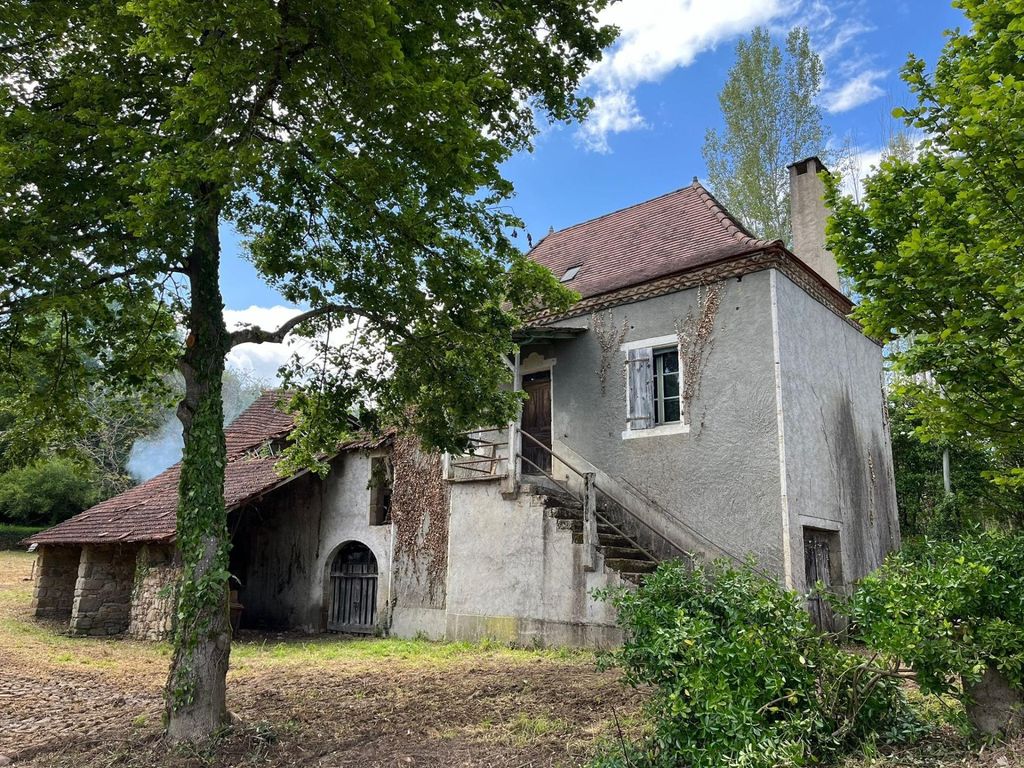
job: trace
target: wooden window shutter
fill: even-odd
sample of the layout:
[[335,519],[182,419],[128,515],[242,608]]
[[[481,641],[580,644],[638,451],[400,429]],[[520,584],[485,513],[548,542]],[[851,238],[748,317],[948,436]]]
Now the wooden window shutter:
[[633,430],[648,429],[654,426],[654,396],[653,351],[649,348],[627,350],[627,376],[628,406],[627,413],[628,429]]

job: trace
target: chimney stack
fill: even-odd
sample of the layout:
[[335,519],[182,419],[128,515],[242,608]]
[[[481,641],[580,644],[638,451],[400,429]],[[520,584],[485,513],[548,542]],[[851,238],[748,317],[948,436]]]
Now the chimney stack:
[[787,166],[790,174],[791,218],[793,236],[792,249],[796,256],[839,291],[840,287],[837,264],[833,255],[825,248],[825,227],[829,212],[824,203],[824,183],[818,174],[827,170],[818,157],[814,156]]

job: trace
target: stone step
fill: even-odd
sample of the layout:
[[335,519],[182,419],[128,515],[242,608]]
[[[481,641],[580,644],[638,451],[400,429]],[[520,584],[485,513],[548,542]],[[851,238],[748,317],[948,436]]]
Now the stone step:
[[[623,536],[612,534],[599,534],[598,540],[598,545],[604,547],[622,547],[631,548],[635,546],[633,542],[627,538]],[[582,543],[583,539],[582,530],[576,531],[574,529],[573,538],[574,543]],[[562,528],[561,524],[567,521],[559,521],[559,527]]]
[[606,559],[619,560],[650,560],[643,552],[635,547],[631,546],[605,546],[603,541],[598,549],[603,554]]
[[647,559],[619,558],[606,558],[604,562],[606,567],[619,571],[621,573],[650,573],[657,569],[658,563]]
[[582,522],[582,509],[559,505],[557,506],[549,506],[546,511],[550,517],[560,520],[578,520]]

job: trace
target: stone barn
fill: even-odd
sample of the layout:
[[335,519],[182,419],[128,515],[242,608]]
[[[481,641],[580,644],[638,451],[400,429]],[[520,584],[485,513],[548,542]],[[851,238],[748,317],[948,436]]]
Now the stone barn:
[[[307,472],[281,478],[274,469],[292,424],[268,392],[228,429],[227,495],[233,544],[231,563],[236,620],[242,627],[410,635],[455,639],[490,637],[510,642],[607,646],[619,640],[610,608],[591,595],[594,588],[637,583],[664,558],[756,558],[765,576],[802,592],[819,580],[839,592],[874,568],[900,543],[880,348],[849,317],[853,304],[839,291],[837,264],[824,247],[825,207],[817,157],[791,166],[794,246],[753,238],[699,183],[545,236],[529,255],[581,295],[576,305],[560,315],[541,312],[518,335],[518,353],[508,361],[510,385],[526,393],[522,413],[512,424],[483,425],[468,436],[470,447],[463,456],[424,456],[407,437],[367,439],[341,446],[324,479]],[[36,614],[65,619],[76,634],[166,635],[177,568],[174,549],[176,466],[161,475],[28,540],[39,548]],[[812,602],[819,623],[830,619]]]

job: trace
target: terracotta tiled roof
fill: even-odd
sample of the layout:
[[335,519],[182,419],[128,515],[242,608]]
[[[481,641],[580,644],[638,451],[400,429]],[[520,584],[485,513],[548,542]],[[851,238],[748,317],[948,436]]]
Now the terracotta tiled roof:
[[645,282],[671,274],[696,268],[727,258],[740,256],[770,246],[772,242],[756,239],[730,216],[706,189],[695,179],[692,185],[639,204],[549,234],[530,251],[529,256],[561,278],[572,267],[581,267],[577,275],[565,284],[586,298]]
[[[29,544],[75,544],[169,542],[175,538],[178,481],[180,476],[180,464],[176,464],[160,474],[57,525],[24,540]],[[261,456],[256,449],[270,441],[286,437],[293,426],[293,417],[277,408],[281,393],[268,391],[259,398],[226,429],[228,462],[225,473],[225,503],[230,510],[298,476],[281,477],[275,467],[280,457]],[[344,450],[367,449],[381,446],[387,438],[363,438],[341,446]]]

